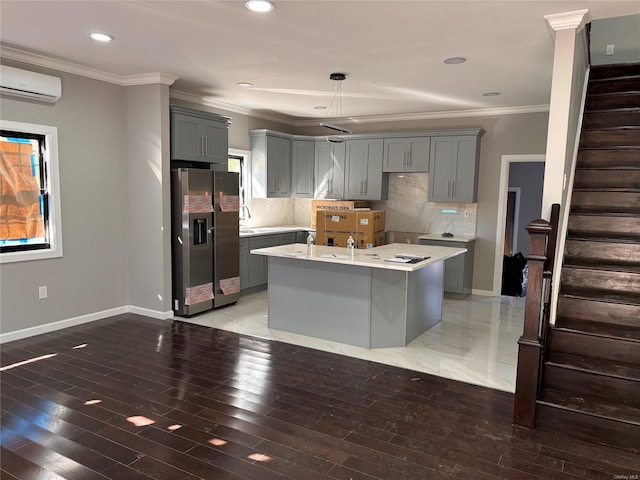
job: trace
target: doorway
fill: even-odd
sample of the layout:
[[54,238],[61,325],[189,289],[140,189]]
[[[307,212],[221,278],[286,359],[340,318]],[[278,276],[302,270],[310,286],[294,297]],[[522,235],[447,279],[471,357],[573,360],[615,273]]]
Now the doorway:
[[[499,193],[497,213],[496,245],[494,263],[493,296],[500,296],[502,287],[503,264],[506,248],[505,243],[507,228],[507,210],[509,194],[509,181],[511,166],[513,164],[540,162],[545,163],[545,155],[541,154],[529,154],[527,155],[503,155],[501,158],[501,165],[499,183]],[[528,255],[528,236],[524,227],[532,220],[540,216],[540,206],[538,206],[538,213],[530,218],[530,212],[525,215],[524,209],[525,205],[521,198],[521,202],[518,223],[519,227],[514,226],[517,231],[517,243],[512,247],[515,253],[525,248],[524,256]],[[542,185],[539,186],[540,190],[542,190]]]

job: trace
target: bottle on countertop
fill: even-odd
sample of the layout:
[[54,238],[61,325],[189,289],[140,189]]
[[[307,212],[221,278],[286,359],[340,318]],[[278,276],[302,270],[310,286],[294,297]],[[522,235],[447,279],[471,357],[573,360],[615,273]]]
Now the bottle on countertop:
[[312,249],[314,242],[313,236],[310,232],[307,238],[307,256],[311,256],[312,254]]
[[353,258],[355,253],[354,239],[350,235],[347,240],[347,253],[350,258]]

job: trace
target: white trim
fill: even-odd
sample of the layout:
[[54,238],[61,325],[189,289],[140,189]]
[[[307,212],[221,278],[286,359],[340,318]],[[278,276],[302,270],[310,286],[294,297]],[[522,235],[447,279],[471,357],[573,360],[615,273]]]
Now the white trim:
[[549,322],[552,326],[555,324],[562,266],[564,258],[564,252],[574,181],[578,153],[585,106],[590,72],[590,67],[588,67],[585,73],[582,96],[580,114],[577,124],[577,133],[575,139],[572,163],[569,173],[568,181],[565,186],[566,190],[566,199],[564,203],[561,207],[558,223],[558,236],[556,242],[556,247],[554,263],[554,271],[552,277],[551,303],[550,307]]
[[127,313],[128,309],[126,306],[123,306],[111,309],[80,316],[36,326],[2,334],[0,334],[0,343],[4,343],[54,331],[82,324],[121,314]]
[[133,306],[127,306],[129,313],[137,314],[152,318],[164,320],[169,319],[173,319],[174,317],[173,311],[167,311],[165,312],[157,311],[141,307]]
[[585,25],[591,21],[591,16],[588,9],[585,9],[576,11],[554,14],[544,16],[550,26],[554,31],[570,29],[577,29],[579,32]]
[[50,238],[50,249],[30,250],[0,253],[0,264],[55,258],[63,257],[61,211],[58,150],[57,127],[4,120],[0,120],[0,127],[5,130],[43,135],[45,136],[45,156],[46,176],[48,180],[49,202],[49,214],[48,218]]
[[[228,150],[228,155],[242,156],[244,159],[243,180],[243,184],[245,203],[251,213],[252,205],[252,176],[253,178],[252,169],[251,151],[247,150],[230,148]],[[250,225],[252,220],[249,218],[241,221],[243,226]]]
[[510,162],[545,162],[545,154],[527,154],[525,155],[502,155],[499,182],[498,204],[497,211],[496,245],[494,265],[493,296],[500,296],[501,290],[502,272],[504,249],[505,221],[509,171]]
[[521,187],[508,187],[508,192],[515,192],[516,196],[514,210],[514,228],[512,242],[514,247],[517,249],[517,245],[519,225],[520,201],[521,193]]
[[72,318],[48,323],[41,325],[18,330],[11,332],[0,334],[0,344],[67,328],[127,313],[139,314],[151,318],[163,320],[174,319],[173,311],[162,312],[129,305],[118,307]]
[[52,58],[39,54],[25,51],[12,47],[0,45],[0,57],[18,61],[77,75],[122,86],[160,83],[171,85],[179,78],[163,73],[154,73],[126,76],[122,76],[99,70],[67,61]]
[[494,297],[499,296],[499,293],[497,296],[494,291],[490,290],[474,289],[472,289],[472,295],[477,295],[481,296]]

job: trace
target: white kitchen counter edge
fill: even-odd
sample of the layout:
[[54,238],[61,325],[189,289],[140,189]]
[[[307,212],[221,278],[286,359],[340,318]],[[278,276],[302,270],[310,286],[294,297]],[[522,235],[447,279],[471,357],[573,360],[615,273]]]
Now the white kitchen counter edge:
[[478,237],[474,236],[465,236],[443,237],[439,234],[426,234],[418,236],[418,239],[452,242],[467,243],[477,240]]
[[[356,249],[353,259],[343,258],[346,254],[346,248],[314,245],[311,256],[306,255],[306,245],[300,244],[291,244],[250,250],[251,254],[310,261],[386,269],[397,270],[409,272],[418,270],[431,264],[466,253],[466,248],[443,247],[397,243],[366,249]],[[397,254],[407,254],[421,256],[429,256],[430,258],[416,264],[395,263],[384,261]],[[337,257],[322,256],[335,254]]]
[[244,226],[240,229],[239,234],[240,238],[256,236],[270,235],[284,233],[304,231],[314,231],[316,230],[309,227],[299,226],[294,226],[289,225],[285,226],[261,227],[246,227],[246,231],[243,231]]

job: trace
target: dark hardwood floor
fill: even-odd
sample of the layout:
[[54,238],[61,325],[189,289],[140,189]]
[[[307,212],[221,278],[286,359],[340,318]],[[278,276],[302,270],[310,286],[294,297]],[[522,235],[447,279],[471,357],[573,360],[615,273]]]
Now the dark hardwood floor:
[[542,431],[530,431],[511,427],[513,395],[375,363],[180,322],[162,321],[128,314],[1,345],[1,479],[104,479],[131,480],[154,479],[341,479],[519,479],[639,479],[640,456]]

